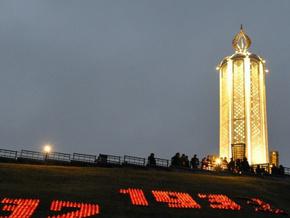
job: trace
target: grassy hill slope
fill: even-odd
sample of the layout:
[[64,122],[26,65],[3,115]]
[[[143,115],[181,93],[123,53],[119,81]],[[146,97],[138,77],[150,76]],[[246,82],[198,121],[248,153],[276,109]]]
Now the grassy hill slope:
[[[39,198],[41,202],[34,216],[38,218],[47,217],[51,201],[55,199],[73,201],[93,203],[98,203],[101,208],[101,214],[95,217],[130,217],[134,218],[151,217],[205,217],[209,218],[228,217],[285,217],[280,215],[271,215],[260,212],[255,212],[251,206],[246,205],[245,201],[240,198],[249,197],[258,197],[270,204],[290,212],[290,178],[262,178],[242,176],[221,175],[202,173],[172,172],[153,170],[140,170],[125,168],[91,168],[69,167],[37,165],[7,164],[0,164],[0,200],[5,197],[16,198]],[[184,209],[168,208],[166,204],[156,202],[151,194],[151,190],[160,190],[182,192],[188,192],[202,207],[202,209]],[[243,208],[239,211],[231,211],[219,210],[210,208],[208,202],[197,197],[197,193],[207,193],[224,194],[228,196]],[[129,197],[118,193],[120,188],[142,188],[149,203],[149,207],[132,206]]]

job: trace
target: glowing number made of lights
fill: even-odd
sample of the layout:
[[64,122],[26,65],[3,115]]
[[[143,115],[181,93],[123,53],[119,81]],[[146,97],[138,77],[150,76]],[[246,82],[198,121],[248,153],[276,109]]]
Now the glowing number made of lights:
[[74,211],[66,213],[67,214],[56,215],[52,216],[48,216],[48,218],[83,218],[99,214],[100,210],[98,205],[96,204],[79,203],[66,201],[62,201],[54,200],[51,204],[50,210],[53,211],[60,211],[64,208],[78,208],[79,210]]
[[39,204],[40,200],[36,199],[17,199],[5,198],[0,202],[4,205],[2,209],[4,211],[10,212],[12,213],[8,216],[0,216],[0,218],[17,218],[21,217],[24,218],[28,218],[32,217],[33,214]]
[[167,203],[169,208],[195,208],[200,209],[201,207],[197,202],[192,199],[192,198],[188,193],[176,192],[163,191],[153,190],[152,193],[155,198],[156,201],[159,202]]
[[134,205],[143,206],[147,206],[149,205],[147,200],[142,189],[134,189],[131,188],[127,189],[121,189],[118,191],[122,194],[129,194],[131,201],[132,204]]
[[257,212],[261,211],[262,212],[264,212],[276,214],[287,214],[286,212],[280,209],[276,209],[271,207],[271,205],[265,202],[258,198],[252,198],[246,202],[248,203],[246,204],[250,205],[254,205],[255,207],[255,211]]
[[226,195],[218,194],[200,194],[199,192],[198,196],[199,198],[204,199],[208,199],[208,200],[210,203],[210,207],[216,209],[233,210],[240,210],[241,208],[240,206],[228,197]]
[[[53,200],[50,206],[50,210],[48,218],[84,218],[94,216],[100,214],[100,206],[97,204],[66,201],[57,200]],[[40,203],[39,199],[9,198],[0,199],[0,218],[31,218]],[[201,207],[191,196],[189,193],[157,190],[152,190],[152,194],[156,202],[165,203],[170,208],[187,208],[200,209]],[[225,195],[221,194],[200,193],[196,196],[209,202],[209,207],[213,209],[232,210],[238,211],[241,210],[241,206]],[[287,212],[281,209],[278,209],[258,198],[249,198],[246,203],[254,208],[255,212],[262,212],[279,215],[287,215]],[[131,205],[138,206],[148,207],[149,204],[142,189],[132,188],[128,188],[126,189],[120,189],[119,193],[130,197]]]

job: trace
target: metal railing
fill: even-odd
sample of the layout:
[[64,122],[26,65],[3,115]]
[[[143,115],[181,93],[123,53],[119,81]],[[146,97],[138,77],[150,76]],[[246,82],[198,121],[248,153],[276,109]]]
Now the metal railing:
[[82,162],[87,163],[95,163],[96,161],[96,155],[83,154],[77,153],[73,153],[73,156],[72,161]]
[[156,165],[156,166],[161,167],[167,167],[165,168],[169,167],[169,160],[168,159],[156,158],[155,157]]
[[121,156],[110,155],[106,154],[99,154],[98,158],[97,160],[99,164],[103,164],[107,165],[105,164],[112,165],[110,164],[115,165],[121,165]]
[[[47,161],[64,162],[64,164],[69,164],[74,165],[74,163],[81,166],[111,165],[119,166],[124,165],[139,166],[146,167],[146,159],[141,157],[125,155],[123,159],[120,156],[104,154],[99,154],[98,158],[96,158],[96,155],[87,154],[73,153],[72,158],[70,154],[57,152],[46,153],[40,152],[27,150],[23,150],[19,153],[16,151],[5,149],[0,149],[0,161],[7,162],[14,161],[25,162],[44,163]],[[252,173],[257,173],[258,165],[260,168],[260,172],[257,174],[266,175],[271,175],[269,174],[278,175],[286,175],[290,176],[290,168],[288,167],[275,168],[271,165],[267,163],[263,164],[259,164],[251,165]],[[157,167],[170,168],[170,161],[167,159],[158,158],[154,158],[156,163],[151,165],[147,162],[147,167]],[[215,171],[214,165],[209,164],[206,169],[211,171]],[[227,169],[223,167],[221,169],[225,171]],[[191,170],[188,166],[186,169]],[[180,168],[178,167],[172,167],[175,168]],[[75,163],[78,162],[79,164]],[[179,167],[182,168],[186,167]]]
[[40,152],[25,150],[21,150],[20,154],[20,158],[26,159],[35,160],[43,161],[45,158],[45,157],[44,153]]
[[138,157],[125,155],[124,157],[124,161],[123,164],[126,165],[144,166],[145,166],[146,161],[145,158]]
[[250,166],[252,167],[255,172],[258,166],[259,166],[262,171],[264,170],[265,172],[270,173],[271,172],[271,168],[270,164],[266,163],[262,164],[254,164]]
[[17,151],[10,150],[4,149],[0,149],[0,158],[14,159],[15,161],[17,158]]
[[288,167],[284,167],[284,174],[290,176],[290,168]]
[[58,161],[66,162],[70,162],[71,161],[70,157],[71,155],[66,153],[54,152],[50,152],[52,153],[48,153],[46,157],[47,160]]

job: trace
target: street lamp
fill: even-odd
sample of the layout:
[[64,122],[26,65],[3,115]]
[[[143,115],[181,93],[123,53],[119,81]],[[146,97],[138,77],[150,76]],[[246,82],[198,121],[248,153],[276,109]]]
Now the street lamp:
[[47,144],[46,144],[43,149],[45,154],[45,160],[47,160],[48,156],[51,151],[51,145]]

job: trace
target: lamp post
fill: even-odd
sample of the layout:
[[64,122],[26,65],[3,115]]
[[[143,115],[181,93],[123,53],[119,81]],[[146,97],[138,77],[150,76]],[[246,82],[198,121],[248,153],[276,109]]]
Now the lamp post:
[[49,159],[48,158],[48,156],[51,151],[51,145],[47,144],[46,144],[43,149],[45,154],[45,160]]

